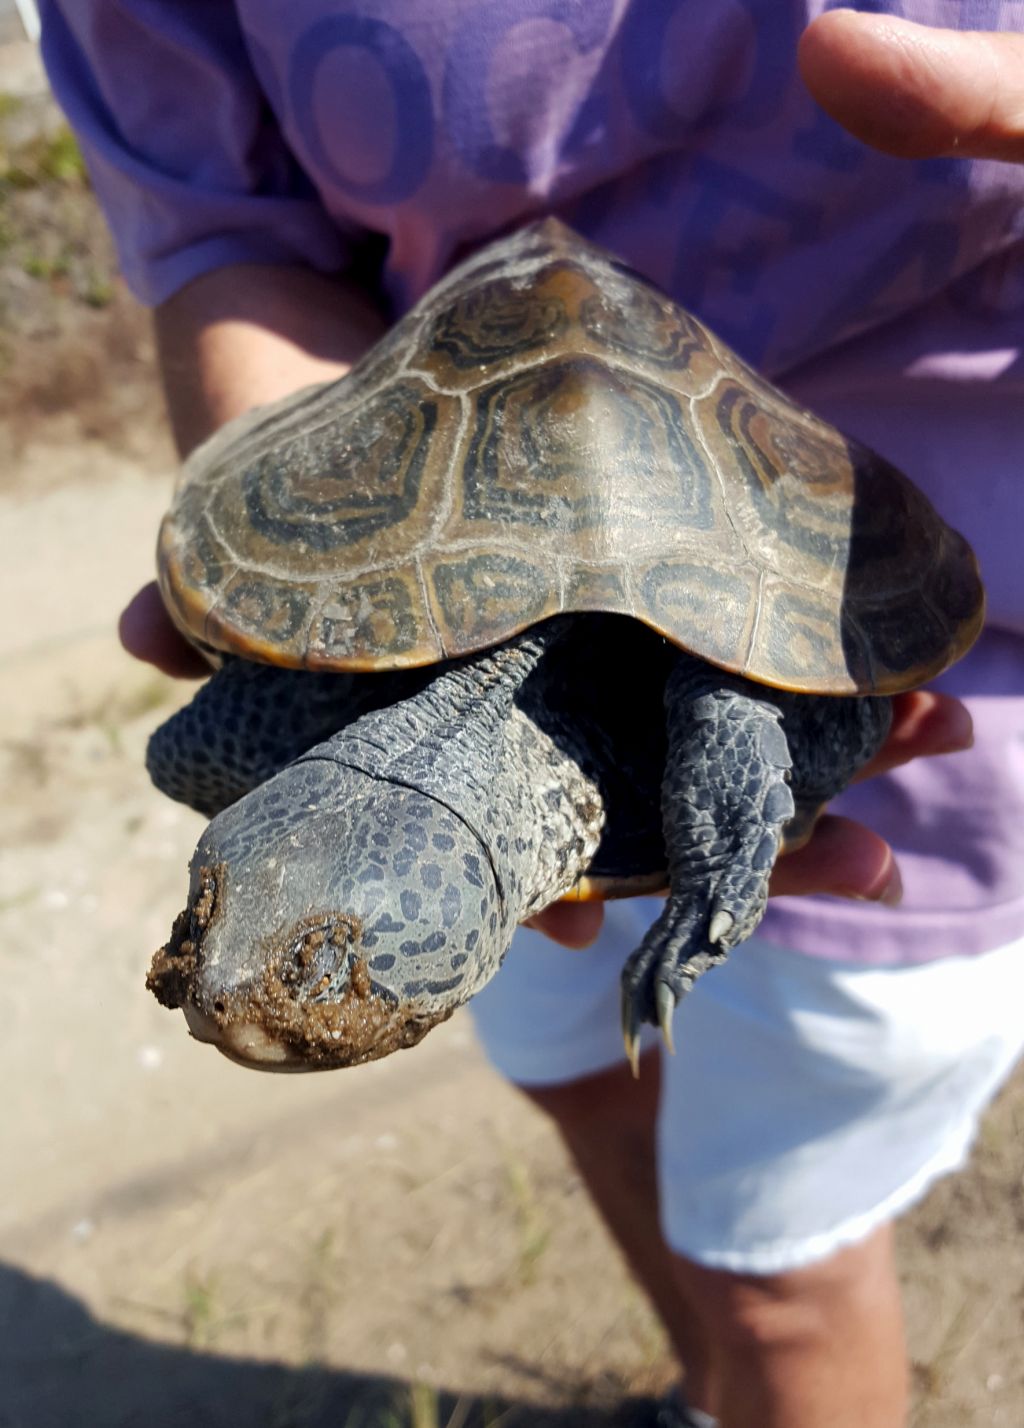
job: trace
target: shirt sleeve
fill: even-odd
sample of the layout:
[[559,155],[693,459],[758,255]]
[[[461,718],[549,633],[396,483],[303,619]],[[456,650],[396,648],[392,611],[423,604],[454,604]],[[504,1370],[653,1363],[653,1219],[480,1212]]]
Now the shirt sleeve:
[[78,136],[92,181],[117,245],[125,278],[140,301],[155,306],[199,274],[227,264],[243,262],[299,263],[330,272],[346,265],[347,245],[287,145],[254,72],[232,0],[42,0],[43,56],[54,92]]

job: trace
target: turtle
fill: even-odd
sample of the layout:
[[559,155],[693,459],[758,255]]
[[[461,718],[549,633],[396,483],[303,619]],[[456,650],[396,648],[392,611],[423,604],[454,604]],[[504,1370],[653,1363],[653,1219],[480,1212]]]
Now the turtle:
[[634,1067],[642,1024],[660,1026],[670,1044],[674,1009],[696,978],[752,933],[765,911],[769,875],[780,851],[806,841],[822,808],[880,748],[891,722],[891,695],[920,685],[965,653],[981,628],[985,597],[971,548],[891,463],[793,402],[651,282],[553,217],[484,245],[460,262],[345,376],[250,413],[221,430],[187,460],[158,541],[159,584],[172,619],[218,668],[191,702],[152,735],[146,759],[156,785],[210,817],[192,860],[188,903],[151,966],[148,984],[166,1006],[183,1009],[193,1035],[246,1065],[278,1071],[355,1065],[413,1044],[478,991],[500,966],[518,924],[557,899],[665,891],[662,912],[622,969],[623,1034]]

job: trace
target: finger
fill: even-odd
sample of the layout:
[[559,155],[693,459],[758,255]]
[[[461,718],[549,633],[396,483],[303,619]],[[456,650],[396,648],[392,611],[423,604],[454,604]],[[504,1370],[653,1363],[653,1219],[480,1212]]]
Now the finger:
[[895,697],[893,725],[885,744],[877,755],[858,772],[857,779],[864,779],[896,768],[916,758],[959,752],[972,747],[973,729],[970,713],[958,699],[933,691],[919,690]]
[[592,944],[600,932],[604,916],[602,904],[598,902],[565,903],[561,902],[553,904],[540,913],[527,920],[524,925],[542,933],[565,947],[579,950]]
[[843,9],[821,15],[802,35],[798,53],[802,77],[815,100],[856,138],[884,152],[908,159],[957,155],[1024,162],[1024,36],[1013,33],[992,33],[936,29],[889,16],[862,14]]
[[[891,849],[885,841],[855,821],[827,814],[818,821],[812,840],[802,848],[779,859],[772,873],[770,888],[771,896],[824,894],[897,905],[902,897],[902,881]],[[590,945],[599,934],[604,917],[601,902],[554,904],[523,924],[542,933],[566,947],[579,950]]]
[[122,645],[127,652],[136,658],[154,665],[163,672],[174,677],[201,677],[210,674],[210,667],[197,650],[189,644],[173,624],[165,608],[156,583],[152,582],[139,590],[120,616],[118,631]]
[[779,859],[772,873],[770,891],[772,896],[824,893],[843,897],[882,902],[891,907],[899,903],[902,893],[900,875],[891,849],[885,841],[860,824],[845,818],[827,815],[820,819],[810,842],[800,849]]

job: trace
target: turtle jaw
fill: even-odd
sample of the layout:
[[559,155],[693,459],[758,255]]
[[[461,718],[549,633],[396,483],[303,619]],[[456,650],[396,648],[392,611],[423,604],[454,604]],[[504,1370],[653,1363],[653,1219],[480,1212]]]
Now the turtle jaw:
[[191,1036],[199,1042],[212,1045],[232,1062],[245,1068],[277,1073],[307,1069],[306,1064],[281,1041],[271,1036],[256,1023],[239,1022],[222,1029],[216,1018],[202,1012],[194,1004],[186,1003],[181,1008]]

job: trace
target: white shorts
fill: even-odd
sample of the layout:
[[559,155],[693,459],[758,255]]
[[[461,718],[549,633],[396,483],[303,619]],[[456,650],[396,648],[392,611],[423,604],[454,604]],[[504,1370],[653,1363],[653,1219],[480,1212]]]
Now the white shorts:
[[[869,968],[807,956],[754,938],[700,980],[675,1016],[675,1056],[664,1055],[658,1142],[662,1227],[671,1249],[698,1262],[739,1272],[773,1273],[809,1264],[863,1238],[922,1196],[934,1180],[964,1164],[981,1113],[1024,1050],[1024,939],[989,953],[901,968]],[[556,1085],[608,1068],[624,1060],[619,1020],[619,972],[659,907],[654,899],[610,903],[599,942],[584,952],[568,952],[538,934],[521,929],[498,977],[471,1003],[483,1047],[497,1069],[522,1086]],[[645,1028],[644,1046],[658,1045],[656,1034]]]

